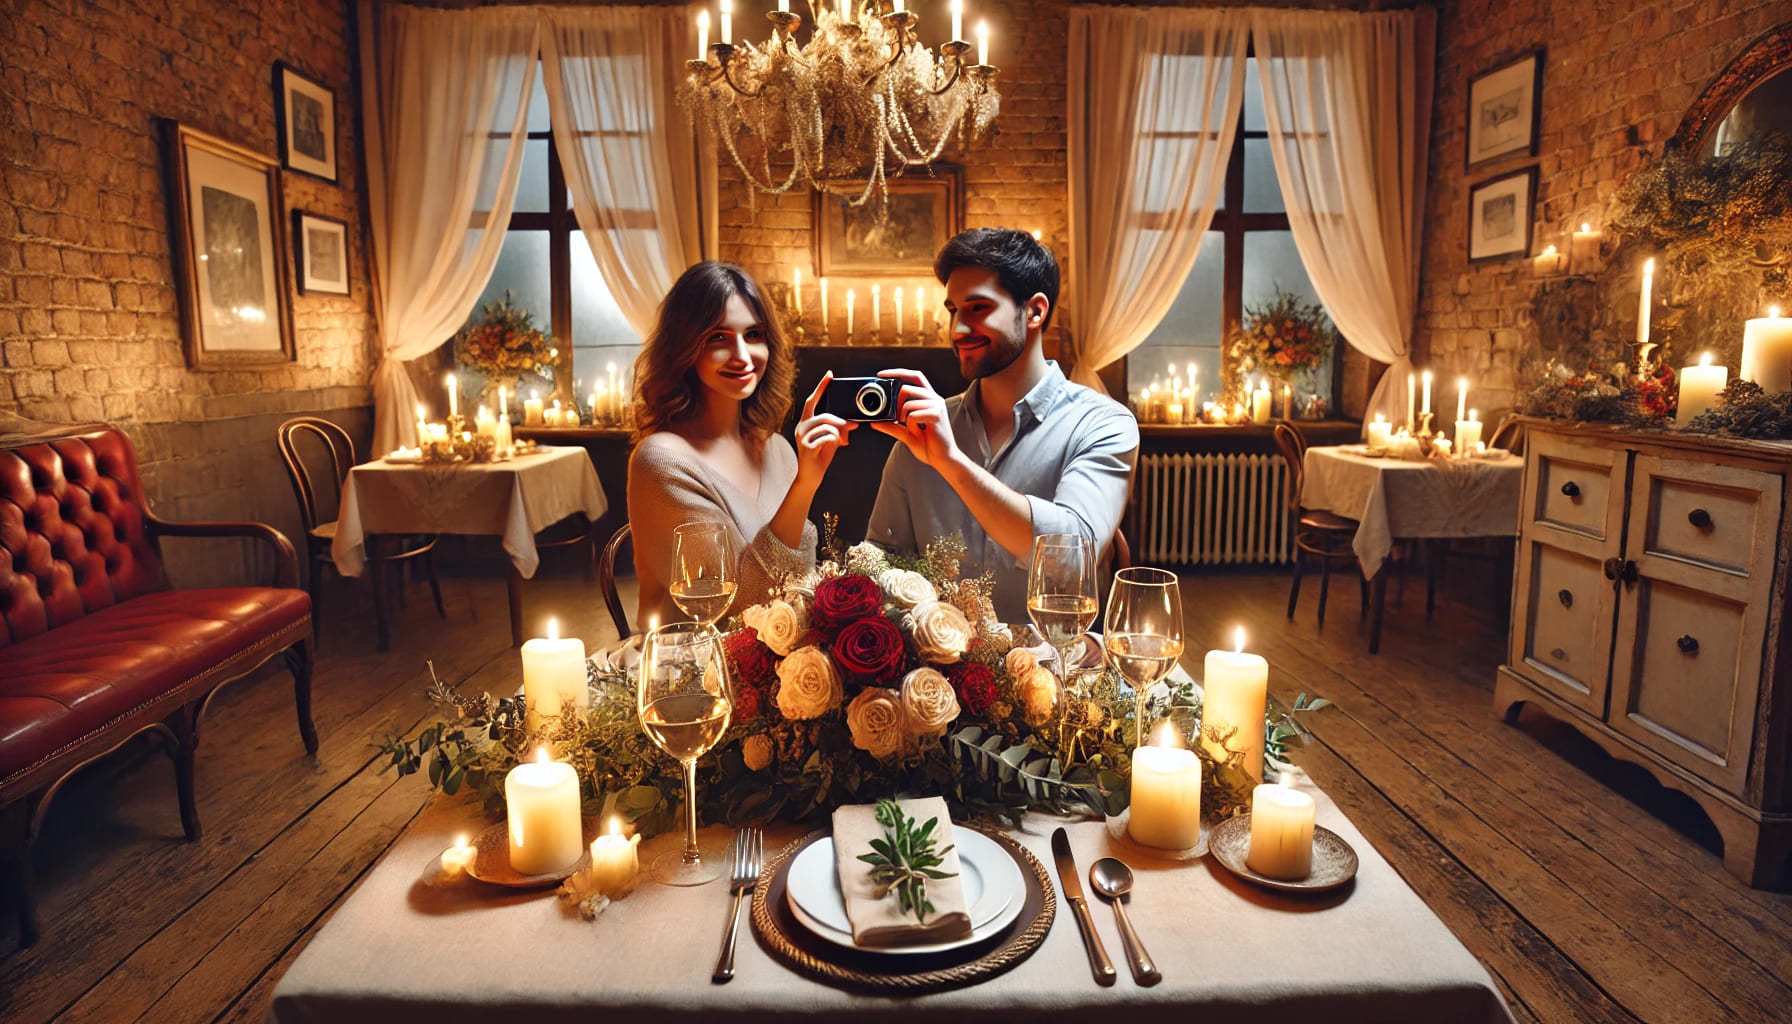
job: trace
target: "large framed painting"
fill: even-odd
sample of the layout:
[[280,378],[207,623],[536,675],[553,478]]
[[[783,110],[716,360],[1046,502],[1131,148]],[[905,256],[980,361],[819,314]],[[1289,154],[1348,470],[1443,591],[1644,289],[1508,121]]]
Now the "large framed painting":
[[294,211],[298,271],[296,275],[299,293],[350,294],[348,262],[347,226],[342,220],[304,211]]
[[1537,50],[1509,63],[1475,76],[1470,83],[1467,134],[1467,165],[1472,166],[1514,153],[1536,154],[1539,135],[1544,51]]
[[934,176],[888,180],[888,217],[883,216],[876,190],[861,207],[852,203],[866,191],[864,180],[831,182],[826,190],[814,192],[814,218],[817,273],[824,276],[930,276],[935,254],[962,226],[960,175],[956,169],[935,169]]
[[282,62],[275,62],[276,116],[281,158],[283,166],[335,183],[338,179],[334,91]]
[[168,151],[170,215],[184,336],[189,364],[198,367],[289,361],[294,358],[284,215],[278,165],[274,159],[170,120],[163,123]]
[[1471,263],[1528,255],[1532,238],[1532,216],[1538,171],[1532,167],[1491,179],[1471,187],[1469,201],[1470,224],[1469,237],[1469,256]]

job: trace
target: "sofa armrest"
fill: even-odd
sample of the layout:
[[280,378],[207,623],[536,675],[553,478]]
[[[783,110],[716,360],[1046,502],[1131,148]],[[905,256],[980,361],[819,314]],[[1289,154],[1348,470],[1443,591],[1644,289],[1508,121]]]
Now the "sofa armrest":
[[299,583],[297,557],[294,547],[284,534],[272,526],[257,522],[173,522],[160,519],[151,513],[146,519],[152,535],[184,537],[247,537],[265,542],[274,549],[276,565],[274,585],[281,587],[297,587]]

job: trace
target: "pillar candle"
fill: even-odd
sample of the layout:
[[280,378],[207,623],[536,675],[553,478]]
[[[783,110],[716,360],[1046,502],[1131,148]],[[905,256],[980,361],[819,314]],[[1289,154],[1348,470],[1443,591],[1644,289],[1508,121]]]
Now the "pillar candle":
[[1180,424],[1182,421],[1184,406],[1178,401],[1172,401],[1166,409],[1166,422],[1172,424]]
[[487,408],[482,406],[477,409],[475,421],[476,431],[479,436],[496,438],[496,421]]
[[925,287],[917,286],[914,291],[915,303],[915,319],[917,338],[925,341],[926,326],[925,311]]
[[441,877],[445,882],[459,879],[471,868],[476,858],[477,849],[470,845],[465,835],[460,835],[455,839],[455,844],[443,852],[440,858]]
[[540,426],[544,423],[543,402],[539,397],[533,397],[524,401],[524,426]]
[[1675,419],[1676,425],[1685,425],[1698,415],[1718,405],[1718,393],[1726,386],[1728,379],[1728,367],[1711,365],[1711,355],[1707,353],[1701,356],[1700,364],[1683,367],[1679,380],[1679,391]]
[[633,888],[639,869],[636,851],[641,837],[639,833],[629,836],[622,836],[619,819],[611,818],[609,834],[598,836],[590,845],[591,864],[590,869],[598,891],[613,899],[625,894]]
[[1457,451],[1466,456],[1481,442],[1483,427],[1476,410],[1470,409],[1467,413],[1467,419],[1460,419],[1456,422],[1454,444]]
[[1228,749],[1243,753],[1243,768],[1252,779],[1262,781],[1267,689],[1267,662],[1262,656],[1243,652],[1244,632],[1241,626],[1237,632],[1235,652],[1211,650],[1205,655],[1203,684],[1204,690],[1201,744],[1214,761],[1225,761]]
[[1316,809],[1314,799],[1308,794],[1281,784],[1265,784],[1256,786],[1253,792],[1251,823],[1251,841],[1246,860],[1247,867],[1258,874],[1277,879],[1296,880],[1307,877],[1310,872]]
[[1259,425],[1267,424],[1271,416],[1271,393],[1267,387],[1260,387],[1252,392],[1251,421]]
[[549,760],[543,748],[534,763],[521,763],[506,775],[505,789],[511,868],[522,875],[550,874],[568,868],[584,854],[578,775],[570,763]]
[[1769,394],[1792,391],[1792,317],[1781,317],[1779,307],[1772,307],[1767,317],[1746,320],[1739,377],[1756,382]]
[[416,407],[418,442],[419,446],[428,439],[429,430],[425,406],[419,403]]
[[1370,447],[1383,448],[1387,447],[1391,438],[1391,427],[1383,414],[1377,413],[1367,427],[1367,442]]
[[509,421],[507,391],[505,387],[500,386],[499,393],[500,405],[499,418],[507,423]]
[[1174,746],[1147,745],[1133,750],[1128,832],[1135,841],[1154,848],[1181,850],[1196,846],[1200,837],[1201,763],[1194,751]]
[[1573,233],[1570,240],[1569,269],[1575,274],[1585,276],[1591,274],[1596,268],[1602,236],[1601,232],[1594,230],[1591,224],[1583,222],[1580,226],[1580,230]]
[[456,380],[454,374],[448,374],[445,381],[449,402],[449,415],[451,419],[458,415],[457,393]]
[[1566,257],[1559,251],[1555,245],[1550,244],[1533,261],[1533,272],[1535,276],[1542,277],[1553,276],[1562,272],[1567,262]]
[[521,649],[526,714],[525,729],[532,734],[540,729],[543,717],[561,715],[565,703],[583,711],[589,704],[584,645],[579,638],[557,638],[557,620],[549,619],[547,638],[534,638],[524,643]]
[[1644,264],[1640,298],[1637,333],[1637,343],[1642,346],[1649,342],[1652,284],[1654,269],[1654,258],[1649,258]]

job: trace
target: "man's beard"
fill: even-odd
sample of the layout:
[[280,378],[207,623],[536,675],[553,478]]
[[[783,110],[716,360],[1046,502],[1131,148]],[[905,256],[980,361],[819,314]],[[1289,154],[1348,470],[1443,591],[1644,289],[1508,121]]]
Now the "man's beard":
[[1023,354],[1026,348],[1026,338],[1024,324],[1025,309],[1016,309],[1012,330],[998,335],[986,334],[987,344],[973,355],[960,355],[961,375],[968,381],[995,375],[1010,366]]

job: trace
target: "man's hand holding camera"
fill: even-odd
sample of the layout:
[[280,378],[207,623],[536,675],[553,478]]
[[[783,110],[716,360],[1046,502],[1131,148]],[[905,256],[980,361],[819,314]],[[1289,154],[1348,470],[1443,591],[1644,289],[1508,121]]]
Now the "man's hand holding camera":
[[877,422],[872,424],[874,429],[903,443],[920,462],[945,476],[953,461],[961,457],[953,435],[945,399],[934,390],[923,373],[905,369],[882,370],[878,376],[898,381],[901,386],[897,393],[894,422]]

